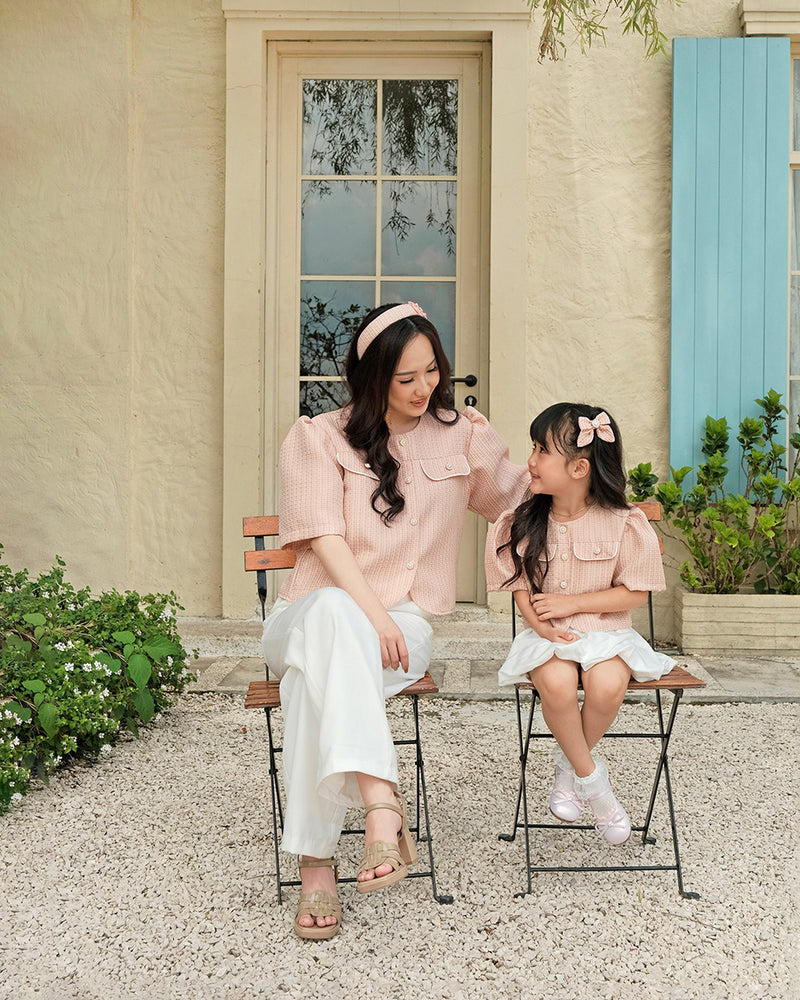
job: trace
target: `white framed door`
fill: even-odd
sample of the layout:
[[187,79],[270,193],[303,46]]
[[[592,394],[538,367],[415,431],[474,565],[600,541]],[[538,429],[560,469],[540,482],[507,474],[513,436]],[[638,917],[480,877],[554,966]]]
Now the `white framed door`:
[[[347,344],[364,314],[380,302],[417,301],[439,329],[456,377],[477,376],[475,386],[455,385],[459,409],[467,400],[488,409],[487,295],[488,263],[484,251],[487,216],[486,102],[482,88],[489,48],[482,43],[270,42],[267,55],[267,208],[265,296],[266,421],[264,440],[282,440],[295,418],[335,408],[347,400],[342,371]],[[465,529],[459,568],[458,600],[483,600],[482,549],[484,531],[471,514]]]

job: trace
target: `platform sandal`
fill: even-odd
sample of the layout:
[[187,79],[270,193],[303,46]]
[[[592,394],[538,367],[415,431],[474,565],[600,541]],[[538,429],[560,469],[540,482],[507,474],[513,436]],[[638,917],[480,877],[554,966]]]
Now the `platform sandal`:
[[[312,940],[323,940],[332,938],[339,932],[341,924],[341,906],[338,898],[323,890],[316,890],[307,894],[301,894],[295,915],[294,924],[295,934],[301,938]],[[300,871],[307,868],[332,867],[334,872],[334,879],[338,884],[338,869],[334,858],[315,860],[309,860],[298,857],[298,867]],[[299,918],[304,916],[318,917],[331,916],[336,918],[336,924],[320,926],[315,923],[309,927],[299,924]]]
[[389,873],[369,880],[357,882],[358,892],[367,893],[393,885],[408,875],[408,866],[416,862],[418,857],[416,846],[408,827],[405,802],[400,795],[396,795],[397,803],[375,803],[366,807],[366,813],[379,809],[389,809],[401,816],[401,826],[395,843],[383,841],[375,841],[365,847],[359,873],[389,864],[394,870]]

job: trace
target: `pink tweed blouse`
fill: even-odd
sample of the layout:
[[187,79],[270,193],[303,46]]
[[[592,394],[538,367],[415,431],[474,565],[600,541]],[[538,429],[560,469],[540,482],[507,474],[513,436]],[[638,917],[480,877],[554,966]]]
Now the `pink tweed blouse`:
[[[542,593],[584,594],[623,585],[633,592],[665,590],[665,580],[657,536],[643,513],[637,508],[611,510],[594,507],[581,517],[566,524],[549,519],[545,558],[549,566],[542,588]],[[514,511],[510,509],[502,515],[489,531],[486,544],[487,589],[491,591],[514,591],[528,588],[527,579],[519,578],[509,585],[504,582],[515,572],[509,548],[497,555],[496,548],[509,540]],[[579,613],[568,619],[552,619],[551,624],[558,628],[570,628],[577,631],[610,631],[631,627],[630,611],[604,613]]]
[[346,409],[296,421],[280,451],[282,485],[279,515],[282,547],[297,550],[297,564],[280,589],[280,596],[291,601],[311,591],[334,584],[309,545],[310,539],[327,534],[344,536],[369,584],[387,609],[408,594],[423,610],[437,615],[451,611],[455,602],[457,558],[465,512],[470,508],[493,522],[505,509],[520,502],[530,479],[525,468],[510,463],[506,446],[481,414],[468,406],[456,424],[442,424],[427,412],[413,431],[390,437],[389,450],[399,463],[398,485],[405,498],[405,509],[387,526],[372,508],[370,498],[379,481],[361,453],[352,448],[343,432]]

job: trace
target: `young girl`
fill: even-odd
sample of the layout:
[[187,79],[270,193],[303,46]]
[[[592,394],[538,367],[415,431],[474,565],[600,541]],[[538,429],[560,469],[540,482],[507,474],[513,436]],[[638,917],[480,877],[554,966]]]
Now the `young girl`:
[[[648,591],[666,589],[657,537],[642,512],[626,503],[620,434],[616,424],[603,409],[582,404],[561,403],[551,406],[534,419],[529,432],[534,446],[528,462],[531,496],[499,518],[487,539],[487,582],[489,590],[510,590],[528,627],[517,636],[499,673],[500,685],[532,680],[540,696],[544,719],[555,739],[555,778],[548,808],[560,821],[574,822],[588,803],[600,836],[610,844],[623,844],[631,834],[630,819],[612,792],[606,764],[591,751],[613,722],[624,698],[630,676],[642,681],[659,678],[671,670],[675,662],[653,649],[631,626],[630,610],[646,602]],[[577,699],[579,678],[585,691],[582,710]]]

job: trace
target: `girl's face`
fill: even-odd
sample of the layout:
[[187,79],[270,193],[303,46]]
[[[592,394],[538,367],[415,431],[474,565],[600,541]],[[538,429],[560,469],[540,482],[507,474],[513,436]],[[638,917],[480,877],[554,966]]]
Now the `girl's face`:
[[572,474],[573,466],[579,459],[569,459],[553,445],[552,434],[548,431],[545,445],[534,442],[532,451],[527,464],[531,479],[530,489],[533,494],[545,494],[557,497],[575,490],[576,479]]
[[440,377],[433,349],[427,337],[422,334],[417,334],[406,345],[402,353],[389,387],[387,411],[385,417],[390,430],[400,432],[413,428],[417,420],[427,409],[431,394],[439,382]]

